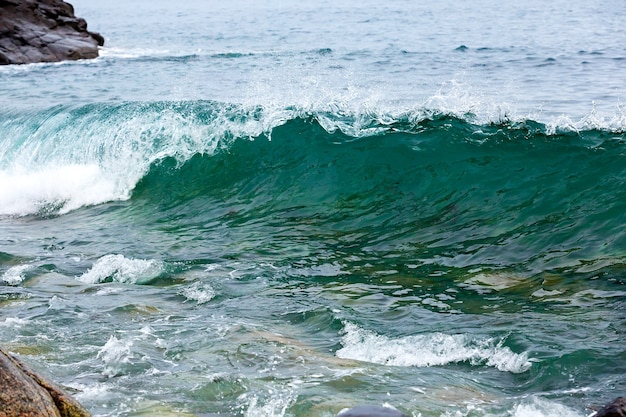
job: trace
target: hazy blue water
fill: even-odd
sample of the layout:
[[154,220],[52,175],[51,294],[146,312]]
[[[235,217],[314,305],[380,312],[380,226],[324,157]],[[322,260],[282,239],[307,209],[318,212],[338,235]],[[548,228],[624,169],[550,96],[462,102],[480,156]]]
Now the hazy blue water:
[[466,4],[455,2],[365,2],[357,5],[352,2],[256,2],[234,1],[226,5],[187,0],[180,8],[165,2],[110,2],[106,6],[87,1],[76,3],[77,12],[87,18],[91,28],[106,34],[107,42],[102,58],[89,64],[66,64],[9,70],[11,77],[3,76],[3,100],[31,105],[94,100],[150,100],[211,99],[229,102],[250,101],[257,105],[269,102],[292,105],[334,100],[344,103],[403,109],[426,103],[496,116],[501,112],[516,116],[547,119],[563,114],[576,120],[591,113],[593,101],[603,117],[623,116],[624,67],[626,36],[621,25],[625,5],[609,1],[578,5],[567,1],[506,4],[494,1]]
[[579,416],[625,392],[626,264],[625,124],[626,5],[618,2],[528,2],[521,4],[442,2],[185,2],[181,6],[162,1],[102,2],[74,1],[77,14],[107,39],[100,58],[91,61],[0,67],[0,345],[70,388],[95,416],[334,416],[343,408],[362,403],[389,404],[412,416]]

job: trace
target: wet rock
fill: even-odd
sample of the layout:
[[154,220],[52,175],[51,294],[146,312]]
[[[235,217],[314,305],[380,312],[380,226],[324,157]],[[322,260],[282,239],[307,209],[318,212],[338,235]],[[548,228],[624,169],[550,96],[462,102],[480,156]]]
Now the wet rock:
[[34,372],[16,358],[0,350],[0,417],[11,417],[15,416],[32,417],[90,417],[89,413],[75,400],[55,385]]
[[407,417],[406,415],[394,409],[390,408],[377,406],[367,405],[360,405],[341,412],[338,415],[338,417]]
[[593,416],[595,417],[626,417],[626,398],[622,397],[618,397],[612,402],[601,409]]
[[100,34],[87,31],[87,23],[84,19],[75,17],[73,6],[61,0],[0,0],[0,64],[22,64],[40,62],[51,62],[94,58],[98,56],[98,46],[104,45],[104,39]]

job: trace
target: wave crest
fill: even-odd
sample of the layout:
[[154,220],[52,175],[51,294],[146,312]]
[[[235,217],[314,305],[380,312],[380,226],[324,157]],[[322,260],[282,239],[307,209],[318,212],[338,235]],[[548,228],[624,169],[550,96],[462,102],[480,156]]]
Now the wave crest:
[[[616,121],[607,121],[593,114],[579,123],[568,121],[553,125],[546,125],[530,120],[513,120],[505,117],[486,123],[477,122],[471,112],[434,107],[421,107],[393,113],[363,106],[356,108],[350,104],[335,102],[297,107],[276,107],[248,106],[207,101],[95,104],[76,107],[59,107],[23,114],[0,114],[0,215],[11,216],[63,214],[81,207],[130,198],[135,187],[150,171],[154,164],[169,158],[174,160],[179,167],[197,155],[211,156],[221,150],[228,150],[237,142],[283,135],[296,142],[300,136],[339,144],[376,136],[392,143],[391,135],[406,134],[405,142],[413,141],[416,149],[435,138],[453,143],[484,143],[567,140],[589,147],[601,147],[610,142],[624,143],[623,133],[626,120],[623,115]],[[450,145],[438,143],[441,148]]]
[[397,338],[389,338],[361,328],[353,323],[346,322],[342,342],[344,347],[337,351],[336,355],[341,358],[356,360],[391,366],[413,367],[427,367],[466,362],[474,366],[484,365],[493,367],[501,371],[516,373],[522,373],[530,369],[531,365],[527,353],[516,354],[507,347],[503,346],[504,340],[486,339],[477,339],[464,334],[450,335],[439,333],[435,333]]

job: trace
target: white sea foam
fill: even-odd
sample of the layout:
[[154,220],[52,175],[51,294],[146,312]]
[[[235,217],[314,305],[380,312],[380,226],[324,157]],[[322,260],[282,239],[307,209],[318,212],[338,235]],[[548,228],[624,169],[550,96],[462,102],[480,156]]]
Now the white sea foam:
[[[622,132],[626,131],[626,107],[621,105],[598,107],[591,102],[588,111],[576,115],[548,114],[539,109],[526,108],[513,97],[503,100],[499,90],[495,92],[461,76],[442,82],[436,91],[410,101],[389,101],[388,93],[371,88],[353,87],[349,79],[329,81],[302,75],[285,80],[264,80],[253,86],[248,104],[262,105],[268,115],[276,117],[313,116],[327,132],[338,130],[355,138],[374,135],[393,129],[396,122],[408,122],[413,125],[440,115],[447,115],[479,125],[507,123],[522,123],[531,120],[545,124],[548,135],[564,131],[579,131],[594,129]],[[347,83],[340,88],[334,82]],[[295,109],[293,113],[286,112],[285,109]],[[281,81],[280,85],[273,84]]]
[[11,171],[5,170],[0,172],[0,215],[21,215],[38,213],[42,214],[57,213],[63,214],[85,205],[92,205],[116,199],[123,199],[128,197],[128,190],[121,191],[116,189],[114,182],[108,178],[97,165],[91,164],[87,165],[69,164],[70,165],[51,166],[27,172],[20,170]]
[[75,382],[71,382],[68,386],[76,390],[75,398],[82,403],[99,399],[105,398],[109,393],[112,387],[107,383],[95,383],[87,385]]
[[158,57],[167,56],[171,54],[171,50],[161,49],[139,48],[128,48],[110,47],[106,46],[99,49],[99,56],[103,58],[132,59],[142,57]]
[[512,399],[513,405],[507,400],[505,405],[492,403],[491,405],[466,404],[466,410],[446,411],[440,417],[467,417],[479,415],[486,417],[585,417],[586,415],[561,404],[547,399],[536,396],[532,396],[522,399]]
[[72,66],[90,66],[97,65],[98,59],[65,60],[54,62],[38,62],[14,65],[4,65],[0,66],[0,74],[14,75],[15,74],[22,74],[39,71],[43,68],[49,67]]
[[605,130],[613,132],[626,132],[626,107],[622,106],[616,106],[614,113],[601,112],[596,109],[595,103],[592,103],[592,107],[588,114],[583,117],[575,118],[565,115],[560,115],[550,120],[546,124],[546,128],[547,134],[551,135],[562,131],[569,132],[567,131],[579,132],[585,130]]
[[584,415],[573,410],[561,404],[538,397],[531,397],[526,399],[512,409],[509,414],[512,417],[583,417]]
[[99,283],[113,281],[124,283],[140,284],[149,282],[158,277],[164,272],[164,263],[156,260],[130,259],[118,254],[113,256],[113,254],[104,256],[94,263],[91,269],[86,272],[77,279],[87,283]]
[[296,398],[294,393],[284,387],[272,387],[270,384],[270,387],[264,396],[254,395],[250,397],[248,407],[244,415],[246,417],[281,417],[285,416],[287,409],[292,405]]
[[14,317],[7,317],[1,322],[0,323],[1,326],[8,327],[20,328],[25,325],[29,325],[30,321],[31,320]]
[[67,301],[63,298],[56,295],[55,295],[48,301],[49,309],[52,310],[61,310],[67,307]]
[[216,294],[214,289],[210,285],[197,282],[181,290],[181,294],[188,300],[197,302],[197,304],[203,304],[208,302],[214,298]]
[[111,336],[107,342],[97,354],[97,358],[101,359],[104,365],[103,374],[106,376],[111,377],[119,375],[123,370],[126,364],[130,363],[131,349],[134,343],[130,340],[122,340],[118,339],[114,336]]
[[345,322],[345,333],[342,339],[343,347],[336,352],[337,357],[393,366],[409,366],[422,367],[439,366],[454,363],[467,362],[473,365],[484,365],[494,367],[501,371],[516,373],[522,373],[530,368],[531,364],[526,353],[516,354],[507,347],[503,346],[503,340],[496,340],[491,338],[481,339],[462,334],[450,335],[439,333],[434,333],[396,338],[389,338],[361,328],[353,323]]
[[24,273],[29,270],[34,266],[27,264],[20,265],[14,266],[5,271],[0,278],[0,280],[10,285],[18,285],[24,281],[25,277]]

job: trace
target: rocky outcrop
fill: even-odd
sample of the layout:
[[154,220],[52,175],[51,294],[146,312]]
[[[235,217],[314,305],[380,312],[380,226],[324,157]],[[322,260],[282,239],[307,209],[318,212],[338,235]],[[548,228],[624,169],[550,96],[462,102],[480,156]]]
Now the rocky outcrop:
[[593,416],[595,417],[626,417],[626,398],[622,397],[618,397],[612,402],[601,409]]
[[104,45],[104,39],[100,34],[88,31],[86,20],[75,17],[73,6],[61,0],[0,0],[0,64],[22,64],[40,62],[51,62],[94,58],[98,56],[98,46]]
[[33,417],[90,417],[89,413],[75,400],[56,386],[31,370],[16,358],[0,350],[0,417],[12,417],[16,416]]

